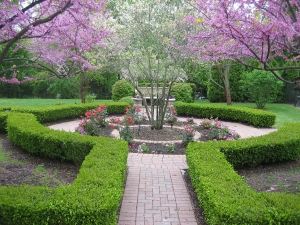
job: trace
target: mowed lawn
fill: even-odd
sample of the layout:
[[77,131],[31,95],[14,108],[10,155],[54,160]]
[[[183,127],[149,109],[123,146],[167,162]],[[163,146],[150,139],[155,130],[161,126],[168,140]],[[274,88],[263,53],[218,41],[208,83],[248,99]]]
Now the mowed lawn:
[[[25,99],[5,98],[0,98],[0,106],[3,107],[12,107],[16,106],[25,107],[38,107],[49,106],[65,104],[81,104],[81,100],[79,99]],[[103,103],[106,102],[110,102],[113,100],[95,100],[95,102]]]
[[[64,104],[81,104],[81,99],[20,99],[0,98],[0,106],[9,107],[17,106],[24,107],[37,107],[50,106]],[[294,107],[290,105],[286,104],[279,104],[272,103],[267,104],[265,110],[273,112],[276,114],[276,122],[275,127],[279,128],[282,125],[287,122],[300,122],[300,108]],[[232,106],[240,106],[252,108],[256,108],[256,105],[253,103],[233,103]],[[211,103],[206,100],[196,100],[195,103],[200,104],[224,105],[227,103]],[[99,104],[107,102],[112,102],[112,100],[96,100]]]

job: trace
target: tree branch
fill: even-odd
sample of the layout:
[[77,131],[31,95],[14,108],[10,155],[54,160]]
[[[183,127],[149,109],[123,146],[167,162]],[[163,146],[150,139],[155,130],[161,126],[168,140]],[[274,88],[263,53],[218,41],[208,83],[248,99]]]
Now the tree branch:
[[3,61],[5,56],[13,45],[16,42],[20,39],[21,39],[23,35],[24,35],[29,31],[31,27],[35,27],[42,24],[46,23],[52,20],[57,16],[62,13],[69,7],[72,5],[71,0],[67,0],[69,1],[59,10],[48,17],[38,20],[34,21],[33,23],[28,25],[24,28],[11,39],[7,43],[0,55],[0,65]]

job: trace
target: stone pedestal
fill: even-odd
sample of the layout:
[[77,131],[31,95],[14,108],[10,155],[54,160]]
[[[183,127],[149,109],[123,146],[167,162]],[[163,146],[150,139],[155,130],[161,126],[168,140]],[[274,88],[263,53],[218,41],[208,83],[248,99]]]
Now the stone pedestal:
[[132,99],[134,102],[134,106],[138,107],[142,107],[142,98],[132,98]]

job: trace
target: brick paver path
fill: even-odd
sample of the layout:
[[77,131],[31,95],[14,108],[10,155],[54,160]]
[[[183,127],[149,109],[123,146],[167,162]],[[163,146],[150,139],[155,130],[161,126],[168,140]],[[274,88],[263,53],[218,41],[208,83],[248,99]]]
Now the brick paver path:
[[176,224],[197,225],[195,217],[190,200],[181,172],[182,169],[187,169],[187,167],[185,155],[163,155],[147,154],[129,153],[128,162],[128,173],[126,186],[120,212],[118,225],[172,225]]

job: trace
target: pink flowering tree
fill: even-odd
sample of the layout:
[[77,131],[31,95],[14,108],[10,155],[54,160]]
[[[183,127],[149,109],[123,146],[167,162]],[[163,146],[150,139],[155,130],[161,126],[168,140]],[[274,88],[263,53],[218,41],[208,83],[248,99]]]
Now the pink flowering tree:
[[[41,70],[47,71],[50,76],[54,76],[62,78],[69,78],[79,73],[83,73],[88,69],[96,68],[88,61],[87,52],[92,50],[93,47],[103,44],[103,39],[110,34],[105,27],[99,27],[97,21],[105,20],[104,15],[104,1],[99,1],[87,0],[83,1],[79,0],[47,0],[27,1],[19,0],[17,3],[5,0],[0,2],[0,64],[5,63],[11,63],[11,65],[0,71],[3,76],[0,81],[17,84],[32,80],[32,77],[25,77],[25,79],[20,81],[17,77],[16,71],[22,68],[31,67]],[[24,47],[32,54],[32,58],[21,58],[7,57],[9,50],[15,46],[14,51]],[[13,71],[13,78],[7,78],[5,74]],[[16,60],[20,63],[15,65]]]
[[[285,82],[290,82],[281,77],[279,72],[283,70],[299,70],[300,66],[296,63],[299,61],[300,43],[300,27],[299,18],[300,2],[296,0],[239,0],[235,1],[221,0],[197,0],[193,5],[197,10],[197,16],[188,16],[187,20],[201,29],[197,34],[189,37],[191,46],[194,52],[203,60],[211,61],[232,60],[236,60],[241,63],[256,69],[271,71],[274,76]],[[283,59],[289,65],[283,66],[276,63],[276,59]],[[259,66],[252,65],[248,65],[249,59],[255,60]]]

